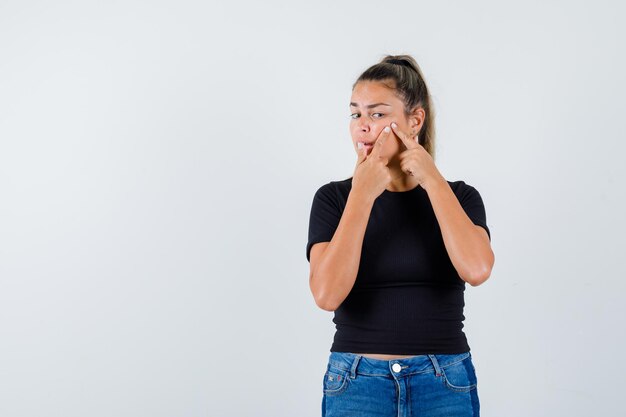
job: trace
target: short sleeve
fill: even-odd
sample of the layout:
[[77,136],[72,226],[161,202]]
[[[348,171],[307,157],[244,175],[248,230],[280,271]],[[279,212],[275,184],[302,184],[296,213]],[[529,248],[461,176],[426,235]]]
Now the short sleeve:
[[315,243],[322,242],[330,242],[338,226],[342,213],[337,200],[337,194],[331,182],[319,188],[315,194],[312,203],[309,222],[308,239],[306,247],[306,257],[310,263],[310,254],[311,248]]
[[489,228],[487,225],[486,216],[486,212],[482,198],[478,191],[470,185],[463,183],[463,186],[460,191],[460,195],[458,195],[459,202],[469,218],[473,223],[482,227],[486,230],[491,242],[491,236]]

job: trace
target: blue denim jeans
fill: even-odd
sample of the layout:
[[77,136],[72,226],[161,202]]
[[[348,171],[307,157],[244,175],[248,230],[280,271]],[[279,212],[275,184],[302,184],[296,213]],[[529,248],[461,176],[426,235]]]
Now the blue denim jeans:
[[479,400],[477,390],[477,378],[470,353],[421,355],[391,360],[379,360],[352,353],[331,351],[323,383],[322,417],[360,417],[371,416],[390,417],[479,416]]

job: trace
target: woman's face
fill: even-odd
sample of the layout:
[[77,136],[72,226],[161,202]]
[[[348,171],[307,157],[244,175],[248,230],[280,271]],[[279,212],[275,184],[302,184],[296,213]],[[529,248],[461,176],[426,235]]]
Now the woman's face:
[[[407,118],[404,112],[404,104],[391,89],[381,82],[377,81],[361,81],[356,84],[352,92],[350,107],[351,115],[350,128],[354,149],[358,153],[358,142],[363,142],[367,149],[368,154],[384,127],[390,126],[393,121],[398,125],[399,129],[405,132],[411,132],[412,128],[419,129],[422,121],[412,116]],[[381,157],[387,158],[390,162],[407,148],[398,137],[391,131],[391,136],[385,143],[381,151]]]

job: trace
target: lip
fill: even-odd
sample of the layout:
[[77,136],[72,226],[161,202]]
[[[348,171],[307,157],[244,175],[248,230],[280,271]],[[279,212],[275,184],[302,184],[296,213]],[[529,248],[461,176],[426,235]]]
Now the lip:
[[373,143],[368,143],[370,144],[363,142],[358,142],[357,145],[357,150],[358,148],[358,144],[360,143],[364,144],[363,145],[361,149],[365,149],[368,153],[374,148]]

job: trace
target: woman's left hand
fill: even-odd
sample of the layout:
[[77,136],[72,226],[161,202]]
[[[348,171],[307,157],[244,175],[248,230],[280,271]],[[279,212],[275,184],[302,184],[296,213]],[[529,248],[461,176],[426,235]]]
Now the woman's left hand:
[[420,185],[425,189],[424,185],[433,181],[443,180],[443,177],[437,168],[431,155],[427,152],[423,146],[419,144],[415,132],[411,135],[399,129],[396,123],[392,123],[391,126],[396,136],[403,142],[407,149],[399,155],[401,170],[410,175],[416,177]]

